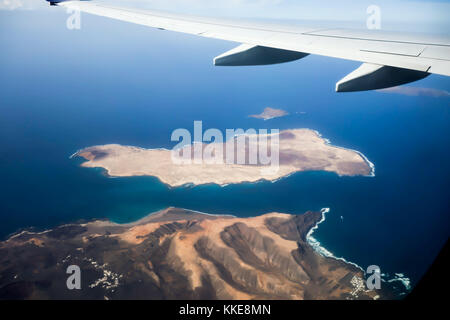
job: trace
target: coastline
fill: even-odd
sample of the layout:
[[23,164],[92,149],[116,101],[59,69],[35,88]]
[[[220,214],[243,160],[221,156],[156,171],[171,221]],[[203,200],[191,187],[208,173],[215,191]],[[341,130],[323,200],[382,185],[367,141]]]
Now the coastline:
[[350,264],[361,270],[361,271],[365,273],[365,271],[362,267],[355,263],[347,260],[345,258],[336,256],[331,252],[323,246],[321,244],[317,239],[312,236],[313,232],[318,229],[320,224],[324,222],[326,219],[326,214],[330,212],[330,208],[323,208],[322,210],[321,208],[322,217],[308,232],[306,236],[306,239],[310,246],[318,253],[325,257],[331,258],[342,261],[348,264]]
[[[361,152],[357,150],[349,148],[338,146],[336,146],[332,144],[330,139],[326,138],[323,137],[321,133],[317,130],[313,129],[307,129],[316,133],[320,138],[324,140],[326,144],[332,147],[354,152],[361,156],[366,163],[371,169],[371,173],[369,175],[365,175],[365,177],[375,177],[375,165]],[[337,174],[340,176],[342,175]]]
[[[290,165],[284,165],[279,168],[286,172],[280,173],[278,177],[275,175],[271,177],[257,176],[253,177],[251,171],[243,173],[248,176],[238,181],[222,178],[220,180],[209,177],[210,181],[204,180],[193,182],[190,181],[186,182],[180,181],[179,184],[170,181],[166,173],[162,173],[156,174],[143,171],[126,174],[122,171],[125,169],[118,169],[116,164],[114,168],[100,162],[103,160],[97,160],[94,158],[87,158],[81,154],[84,152],[90,153],[90,149],[109,148],[113,150],[119,148],[119,150],[139,150],[143,152],[163,151],[168,152],[172,151],[166,148],[146,148],[127,145],[113,144],[94,146],[83,148],[78,150],[68,158],[71,159],[77,156],[87,160],[81,164],[82,167],[91,168],[99,168],[103,169],[104,175],[110,178],[144,176],[149,176],[157,178],[161,183],[170,188],[189,187],[201,185],[216,185],[223,187],[233,184],[254,184],[267,181],[273,183],[290,176],[298,172],[319,171],[324,171],[333,172],[340,177],[345,176],[354,176],[375,177],[375,165],[360,151],[348,148],[333,145],[329,139],[323,137],[317,130],[306,128],[298,129],[286,129],[281,132],[294,132],[300,130],[309,131],[319,139],[323,141],[323,145],[332,149],[342,150],[358,155],[363,163],[368,167],[369,174],[355,171],[347,173],[335,168],[331,169],[325,167],[316,169],[311,167],[298,167]],[[239,169],[251,170],[246,165]],[[340,162],[334,163],[332,161],[331,165],[338,165]],[[151,172],[154,168],[150,167]],[[122,173],[116,172],[121,170]],[[115,169],[116,173],[113,173]]]
[[[268,299],[280,300],[325,299],[376,299],[379,295],[373,291],[362,290],[359,285],[362,280],[363,273],[349,265],[320,257],[305,240],[306,233],[322,218],[320,211],[308,211],[301,215],[272,212],[252,217],[241,218],[229,215],[212,214],[173,207],[151,213],[134,223],[122,224],[99,220],[81,224],[66,224],[41,232],[22,232],[0,243],[0,296],[8,294],[10,286],[19,288],[13,299],[60,299],[73,298],[73,291],[67,290],[60,277],[66,274],[66,267],[75,264],[84,270],[87,286],[82,299],[134,299],[137,288],[139,297],[147,299],[211,299],[224,300],[237,299],[241,300]],[[41,260],[31,259],[37,256],[52,257],[52,262],[41,269]],[[45,287],[40,285],[42,281],[51,285]],[[321,268],[316,268],[319,261]]]
[[[37,232],[26,230],[19,232],[0,242],[0,248],[12,245],[13,247],[21,243],[27,243],[35,240],[39,247],[53,234],[61,234],[61,229],[76,229],[82,227],[86,235],[83,239],[90,234],[95,238],[100,236],[105,231],[107,236],[110,231],[114,233],[117,232],[126,234],[135,230],[143,230],[151,225],[160,225],[166,223],[167,225],[180,226],[190,221],[217,220],[218,225],[223,225],[224,221],[231,221],[225,225],[237,223],[237,220],[249,225],[249,227],[258,228],[259,222],[254,225],[252,221],[265,221],[263,219],[275,217],[284,217],[288,219],[292,219],[296,216],[302,216],[310,214],[316,214],[315,220],[308,223],[310,227],[302,232],[306,232],[304,243],[308,245],[313,252],[323,257],[342,262],[344,267],[361,274],[355,278],[358,284],[354,284],[355,293],[354,297],[358,298],[358,292],[369,292],[359,287],[364,280],[366,274],[364,269],[359,265],[342,257],[338,257],[326,248],[313,236],[314,232],[318,229],[320,224],[326,221],[326,214],[330,212],[330,208],[324,208],[318,212],[307,212],[299,215],[274,212],[270,212],[249,217],[240,217],[228,214],[213,214],[200,211],[173,207],[169,207],[149,213],[144,217],[132,222],[124,223],[115,222],[109,219],[96,219],[86,222],[62,224],[52,228]],[[389,291],[393,288],[398,291],[394,296],[401,296],[409,292],[411,288],[411,280],[402,273],[395,273],[393,277],[383,274],[381,280],[388,285],[384,288]],[[266,226],[271,225],[275,227],[267,236],[271,233],[274,237],[278,232],[275,224],[267,222]],[[399,281],[406,290],[400,289],[392,284]],[[126,240],[132,243],[145,236],[145,234],[136,238],[136,240]],[[331,263],[333,266],[333,261],[328,261],[327,265]],[[213,226],[217,222],[212,222]],[[118,236],[111,235],[113,238]],[[197,232],[202,229],[196,229]],[[155,230],[151,228],[147,230]],[[387,292],[383,291],[383,295]]]
[[[350,261],[343,257],[338,257],[331,252],[322,245],[320,241],[313,237],[313,233],[318,229],[321,223],[325,222],[326,218],[326,214],[330,212],[330,208],[321,208],[322,218],[309,231],[306,236],[306,239],[308,243],[316,252],[325,257],[335,259],[354,266],[362,271],[366,276],[366,272],[361,266],[354,262]],[[388,274],[382,273],[381,276],[381,281],[387,283],[392,283],[397,281],[401,283],[404,287],[406,291],[402,291],[398,294],[404,295],[410,292],[412,288],[411,283],[411,279],[403,273],[399,272],[395,272],[393,277]]]

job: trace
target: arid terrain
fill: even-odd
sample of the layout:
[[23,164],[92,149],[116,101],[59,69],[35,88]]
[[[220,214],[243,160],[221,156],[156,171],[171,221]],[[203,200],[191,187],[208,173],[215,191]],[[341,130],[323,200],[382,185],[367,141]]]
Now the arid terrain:
[[[246,147],[242,152],[247,161],[243,164],[237,161],[237,151],[232,162],[223,161],[223,163],[208,163],[204,161],[200,163],[177,163],[173,161],[171,150],[163,149],[146,149],[135,147],[112,144],[88,147],[74,154],[88,160],[81,165],[85,167],[99,167],[105,169],[108,175],[117,177],[140,176],[153,176],[158,178],[164,183],[173,187],[189,184],[199,185],[212,183],[222,185],[246,182],[254,182],[264,180],[273,181],[299,171],[325,171],[334,172],[341,176],[368,175],[373,174],[373,166],[363,155],[356,151],[337,147],[331,145],[315,131],[307,129],[282,130],[279,134],[279,157],[277,165],[262,163],[258,160],[255,164],[250,164],[249,150],[255,150],[262,142],[258,139],[248,139]],[[223,157],[226,158],[227,145],[232,144],[235,151],[235,138],[216,146],[223,150]],[[212,144],[202,144],[202,150],[211,149]],[[188,158],[193,160],[194,148],[190,148]],[[251,143],[258,144],[255,148],[250,147]],[[270,150],[270,139],[266,140]]]
[[[308,212],[302,215],[293,215],[274,213],[249,218],[209,215],[183,209],[170,208],[152,214],[133,224],[120,225],[107,221],[95,221],[86,223],[65,225],[40,233],[24,231],[0,243],[0,298],[17,299],[275,299],[363,299],[384,298],[383,293],[365,290],[362,271],[355,266],[336,259],[323,257],[312,249],[307,240],[307,233],[322,217],[322,212]],[[81,270],[81,289],[68,290],[66,284],[68,265],[78,265]]]

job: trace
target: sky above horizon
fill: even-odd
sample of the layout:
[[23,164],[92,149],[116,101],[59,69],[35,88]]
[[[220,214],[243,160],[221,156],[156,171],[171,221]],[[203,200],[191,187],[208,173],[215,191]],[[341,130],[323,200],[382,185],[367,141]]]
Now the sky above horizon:
[[[170,0],[99,0],[97,1],[123,6],[149,9],[164,10],[185,13],[215,16],[225,16],[293,20],[316,20],[339,21],[351,21],[358,25],[364,26],[368,16],[367,9],[370,5],[376,5],[381,9],[382,28],[406,31],[410,30],[416,32],[421,31],[437,33],[450,33],[450,1],[402,0],[393,1],[381,0],[361,0],[356,2],[348,0],[333,1],[329,0],[315,1],[309,0],[305,1],[297,0]],[[0,0],[0,10],[52,10],[45,0]]]

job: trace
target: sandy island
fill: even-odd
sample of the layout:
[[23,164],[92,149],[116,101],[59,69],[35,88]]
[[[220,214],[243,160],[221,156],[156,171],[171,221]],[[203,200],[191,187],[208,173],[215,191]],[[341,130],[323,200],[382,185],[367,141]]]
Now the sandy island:
[[[233,163],[211,164],[203,163],[177,164],[172,161],[171,150],[163,149],[145,149],[136,147],[113,144],[95,146],[86,148],[77,152],[74,156],[80,156],[87,160],[80,166],[93,168],[95,167],[104,168],[109,176],[118,177],[141,176],[153,176],[158,178],[164,183],[173,187],[189,184],[197,185],[206,184],[214,184],[223,185],[247,182],[255,182],[263,180],[274,181],[300,171],[323,171],[334,172],[341,176],[354,176],[358,175],[367,176],[373,175],[373,165],[359,152],[352,150],[333,146],[316,131],[308,129],[293,129],[279,132],[279,165],[275,171],[262,164],[239,164]],[[228,141],[221,144],[225,151]]]

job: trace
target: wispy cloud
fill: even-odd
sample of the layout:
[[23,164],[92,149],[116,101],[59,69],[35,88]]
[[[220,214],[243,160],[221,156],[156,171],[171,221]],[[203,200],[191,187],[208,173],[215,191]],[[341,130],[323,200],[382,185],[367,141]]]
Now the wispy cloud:
[[[302,22],[310,20],[317,20],[338,21],[348,27],[365,28],[368,16],[367,11],[368,6],[374,4],[373,0],[362,0],[358,1],[350,0],[323,0],[319,1],[303,0],[164,0],[95,0],[95,1],[114,5],[175,12],[213,16],[229,16],[235,18],[256,18],[282,20],[296,20]],[[378,0],[374,3],[380,7],[382,16],[382,29],[439,33],[449,29],[450,25],[447,13],[450,9],[450,3],[446,1],[414,0]],[[51,10],[46,0],[0,0],[0,10],[40,9],[45,8]]]
[[23,4],[21,0],[1,0],[0,3],[0,9],[7,10],[13,10],[18,9],[23,7]]
[[417,87],[403,86],[397,86],[399,87],[395,87],[379,90],[378,91],[378,92],[398,94],[410,96],[420,96],[441,97],[450,97],[450,92],[445,90],[430,88]]
[[44,0],[0,0],[0,10],[30,10],[43,7],[47,7],[48,3]]

